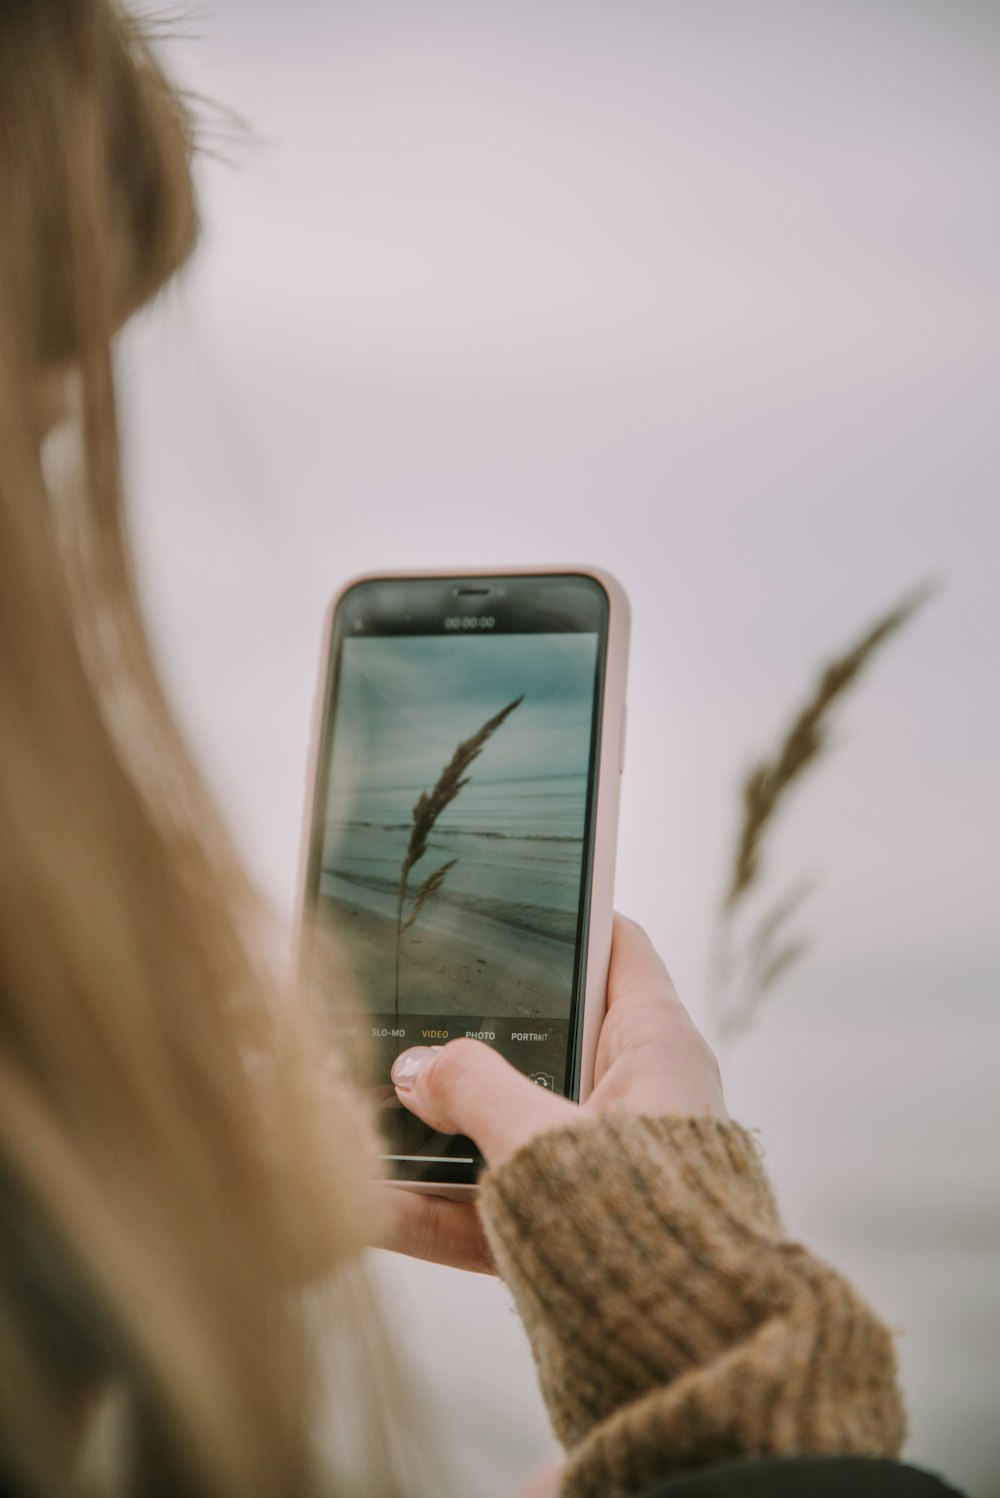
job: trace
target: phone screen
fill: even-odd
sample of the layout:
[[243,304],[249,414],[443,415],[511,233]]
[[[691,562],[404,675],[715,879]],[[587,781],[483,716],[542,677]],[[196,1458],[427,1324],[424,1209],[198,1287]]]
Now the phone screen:
[[351,997],[331,1005],[331,1023],[378,1098],[388,1174],[404,1180],[474,1181],[482,1163],[469,1140],[436,1134],[397,1103],[388,1072],[400,1050],[470,1035],[491,1044],[539,1085],[573,1097],[580,1035],[608,616],[607,596],[596,579],[561,576],[370,581],[347,592],[334,619],[307,892],[318,921],[343,965]]

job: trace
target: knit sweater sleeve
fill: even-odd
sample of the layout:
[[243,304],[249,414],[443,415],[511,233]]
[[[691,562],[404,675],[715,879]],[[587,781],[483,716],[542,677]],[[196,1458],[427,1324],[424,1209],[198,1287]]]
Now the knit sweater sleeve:
[[615,1115],[591,1119],[537,1137],[482,1180],[480,1207],[499,1268],[514,1296],[532,1344],[544,1399],[567,1454],[563,1498],[628,1498],[675,1474],[743,1458],[814,1454],[897,1456],[906,1429],[890,1333],[844,1279],[785,1235],[754,1141],[740,1126],[706,1118]]

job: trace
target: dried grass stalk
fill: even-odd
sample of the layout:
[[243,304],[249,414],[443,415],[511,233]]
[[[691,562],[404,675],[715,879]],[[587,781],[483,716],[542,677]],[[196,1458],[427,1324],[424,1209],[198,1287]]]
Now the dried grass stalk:
[[897,632],[937,589],[925,583],[914,590],[864,634],[847,653],[831,662],[823,671],[811,697],[795,718],[773,760],[763,760],[749,772],[743,787],[744,816],[726,904],[730,911],[757,877],[760,865],[760,847],[764,833],[773,821],[776,810],[796,781],[815,763],[827,745],[831,712],[848,686],[852,684],[879,646]]
[[800,877],[783,897],[774,903],[759,920],[749,940],[748,947],[755,966],[759,970],[765,969],[770,962],[778,942],[792,917],[796,915],[818,886],[818,880],[807,877]]
[[811,948],[811,939],[801,935],[785,936],[785,930],[789,922],[816,887],[816,881],[802,879],[791,893],[766,912],[747,942],[747,955],[738,968],[743,987],[734,1000],[729,1002],[720,1022],[720,1034],[723,1039],[731,1039],[749,1028],[759,1009],[777,985]]
[[458,859],[451,859],[431,874],[418,889],[410,907],[410,912],[401,929],[403,934],[414,925],[418,916],[426,903],[440,890],[448,873],[457,863]]
[[414,867],[426,854],[431,831],[443,813],[469,782],[468,771],[491,737],[524,699],[522,694],[489,720],[469,739],[460,742],[432,790],[422,792],[412,812],[413,826],[402,864],[397,896],[397,914],[395,968],[395,1016],[399,1017],[399,985],[402,936],[415,922],[420,912],[430,899],[439,892],[448,873],[459,860],[453,859],[435,870],[418,888],[413,895],[409,895],[409,877]]
[[716,978],[719,991],[720,1033],[725,1037],[747,1029],[765,997],[810,947],[802,936],[780,940],[789,921],[815,887],[812,881],[801,880],[763,916],[741,955],[733,959],[733,929],[737,910],[761,878],[763,843],[790,791],[820,758],[828,745],[831,721],[845,691],[853,684],[879,647],[902,628],[938,589],[936,584],[926,582],[914,589],[864,633],[852,648],[826,665],[810,697],[794,718],[774,757],[760,761],[747,775],[742,790],[743,816],[732,870],[720,915],[716,953]]

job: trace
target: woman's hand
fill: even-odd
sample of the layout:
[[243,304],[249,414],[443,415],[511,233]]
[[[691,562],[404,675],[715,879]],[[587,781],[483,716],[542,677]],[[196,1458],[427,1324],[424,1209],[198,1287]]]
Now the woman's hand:
[[[412,1048],[399,1056],[391,1071],[399,1101],[437,1131],[462,1134],[475,1140],[488,1165],[497,1165],[536,1135],[609,1110],[653,1114],[698,1114],[727,1119],[718,1064],[678,997],[671,979],[642,928],[621,916],[615,918],[608,986],[608,1007],[597,1049],[594,1090],[582,1107],[537,1087],[486,1044],[464,1038],[440,1048]],[[447,1265],[485,1272],[496,1272],[474,1204],[392,1188],[390,1233],[384,1246]]]

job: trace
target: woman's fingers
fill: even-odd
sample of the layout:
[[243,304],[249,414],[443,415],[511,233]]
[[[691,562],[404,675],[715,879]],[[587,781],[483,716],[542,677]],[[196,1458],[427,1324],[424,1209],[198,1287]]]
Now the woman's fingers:
[[607,1011],[601,1029],[595,1067],[595,1084],[599,1084],[607,1071],[626,1051],[638,1049],[646,1051],[669,1037],[672,1028],[679,1022],[691,1023],[663,963],[644,930],[634,922],[617,914],[614,923],[607,993]]
[[414,1048],[401,1054],[392,1067],[392,1077],[400,1102],[438,1132],[469,1136],[478,1146],[488,1164],[498,1164],[538,1133],[573,1122],[578,1115],[576,1105],[532,1083],[485,1043],[462,1038],[440,1048]]
[[631,999],[658,997],[672,1003],[680,1003],[673,982],[663,962],[645,931],[639,924],[626,917],[616,913],[614,920],[607,1000],[610,1012],[616,1005]]
[[394,1184],[384,1183],[386,1211],[383,1215],[382,1232],[377,1246],[454,1268],[495,1275],[497,1270],[475,1206],[470,1202],[460,1202],[415,1192]]
[[[680,1001],[666,969],[642,928],[621,916],[615,920],[608,990],[608,1006],[598,1045],[594,1090],[584,1109],[590,1114],[619,1109],[640,1113],[707,1114],[724,1119],[727,1115],[716,1059]],[[466,1037],[442,1047],[417,1047],[402,1053],[392,1067],[392,1079],[399,1101],[439,1133],[464,1135],[474,1140],[489,1165],[496,1165],[540,1133],[573,1123],[581,1116],[578,1106],[535,1085],[490,1047]],[[441,1232],[441,1224],[425,1213],[423,1230]],[[439,1249],[423,1256],[441,1258]]]
[[[513,1068],[497,1052],[480,1042],[461,1038],[441,1048],[416,1047],[402,1053],[391,1068],[398,1099],[437,1132],[465,1135],[475,1141],[488,1164],[497,1164],[534,1135],[575,1119],[579,1112],[573,1104],[538,1087]],[[453,1267],[485,1273],[497,1273],[475,1205],[387,1185],[389,1211],[380,1246]]]
[[650,1114],[708,1114],[725,1120],[727,1115],[718,1066],[713,1054],[677,995],[667,970],[641,927],[619,915],[615,919],[608,989],[608,1010],[599,1039],[595,1070],[595,1088],[584,1108],[589,1113],[619,1109]]

